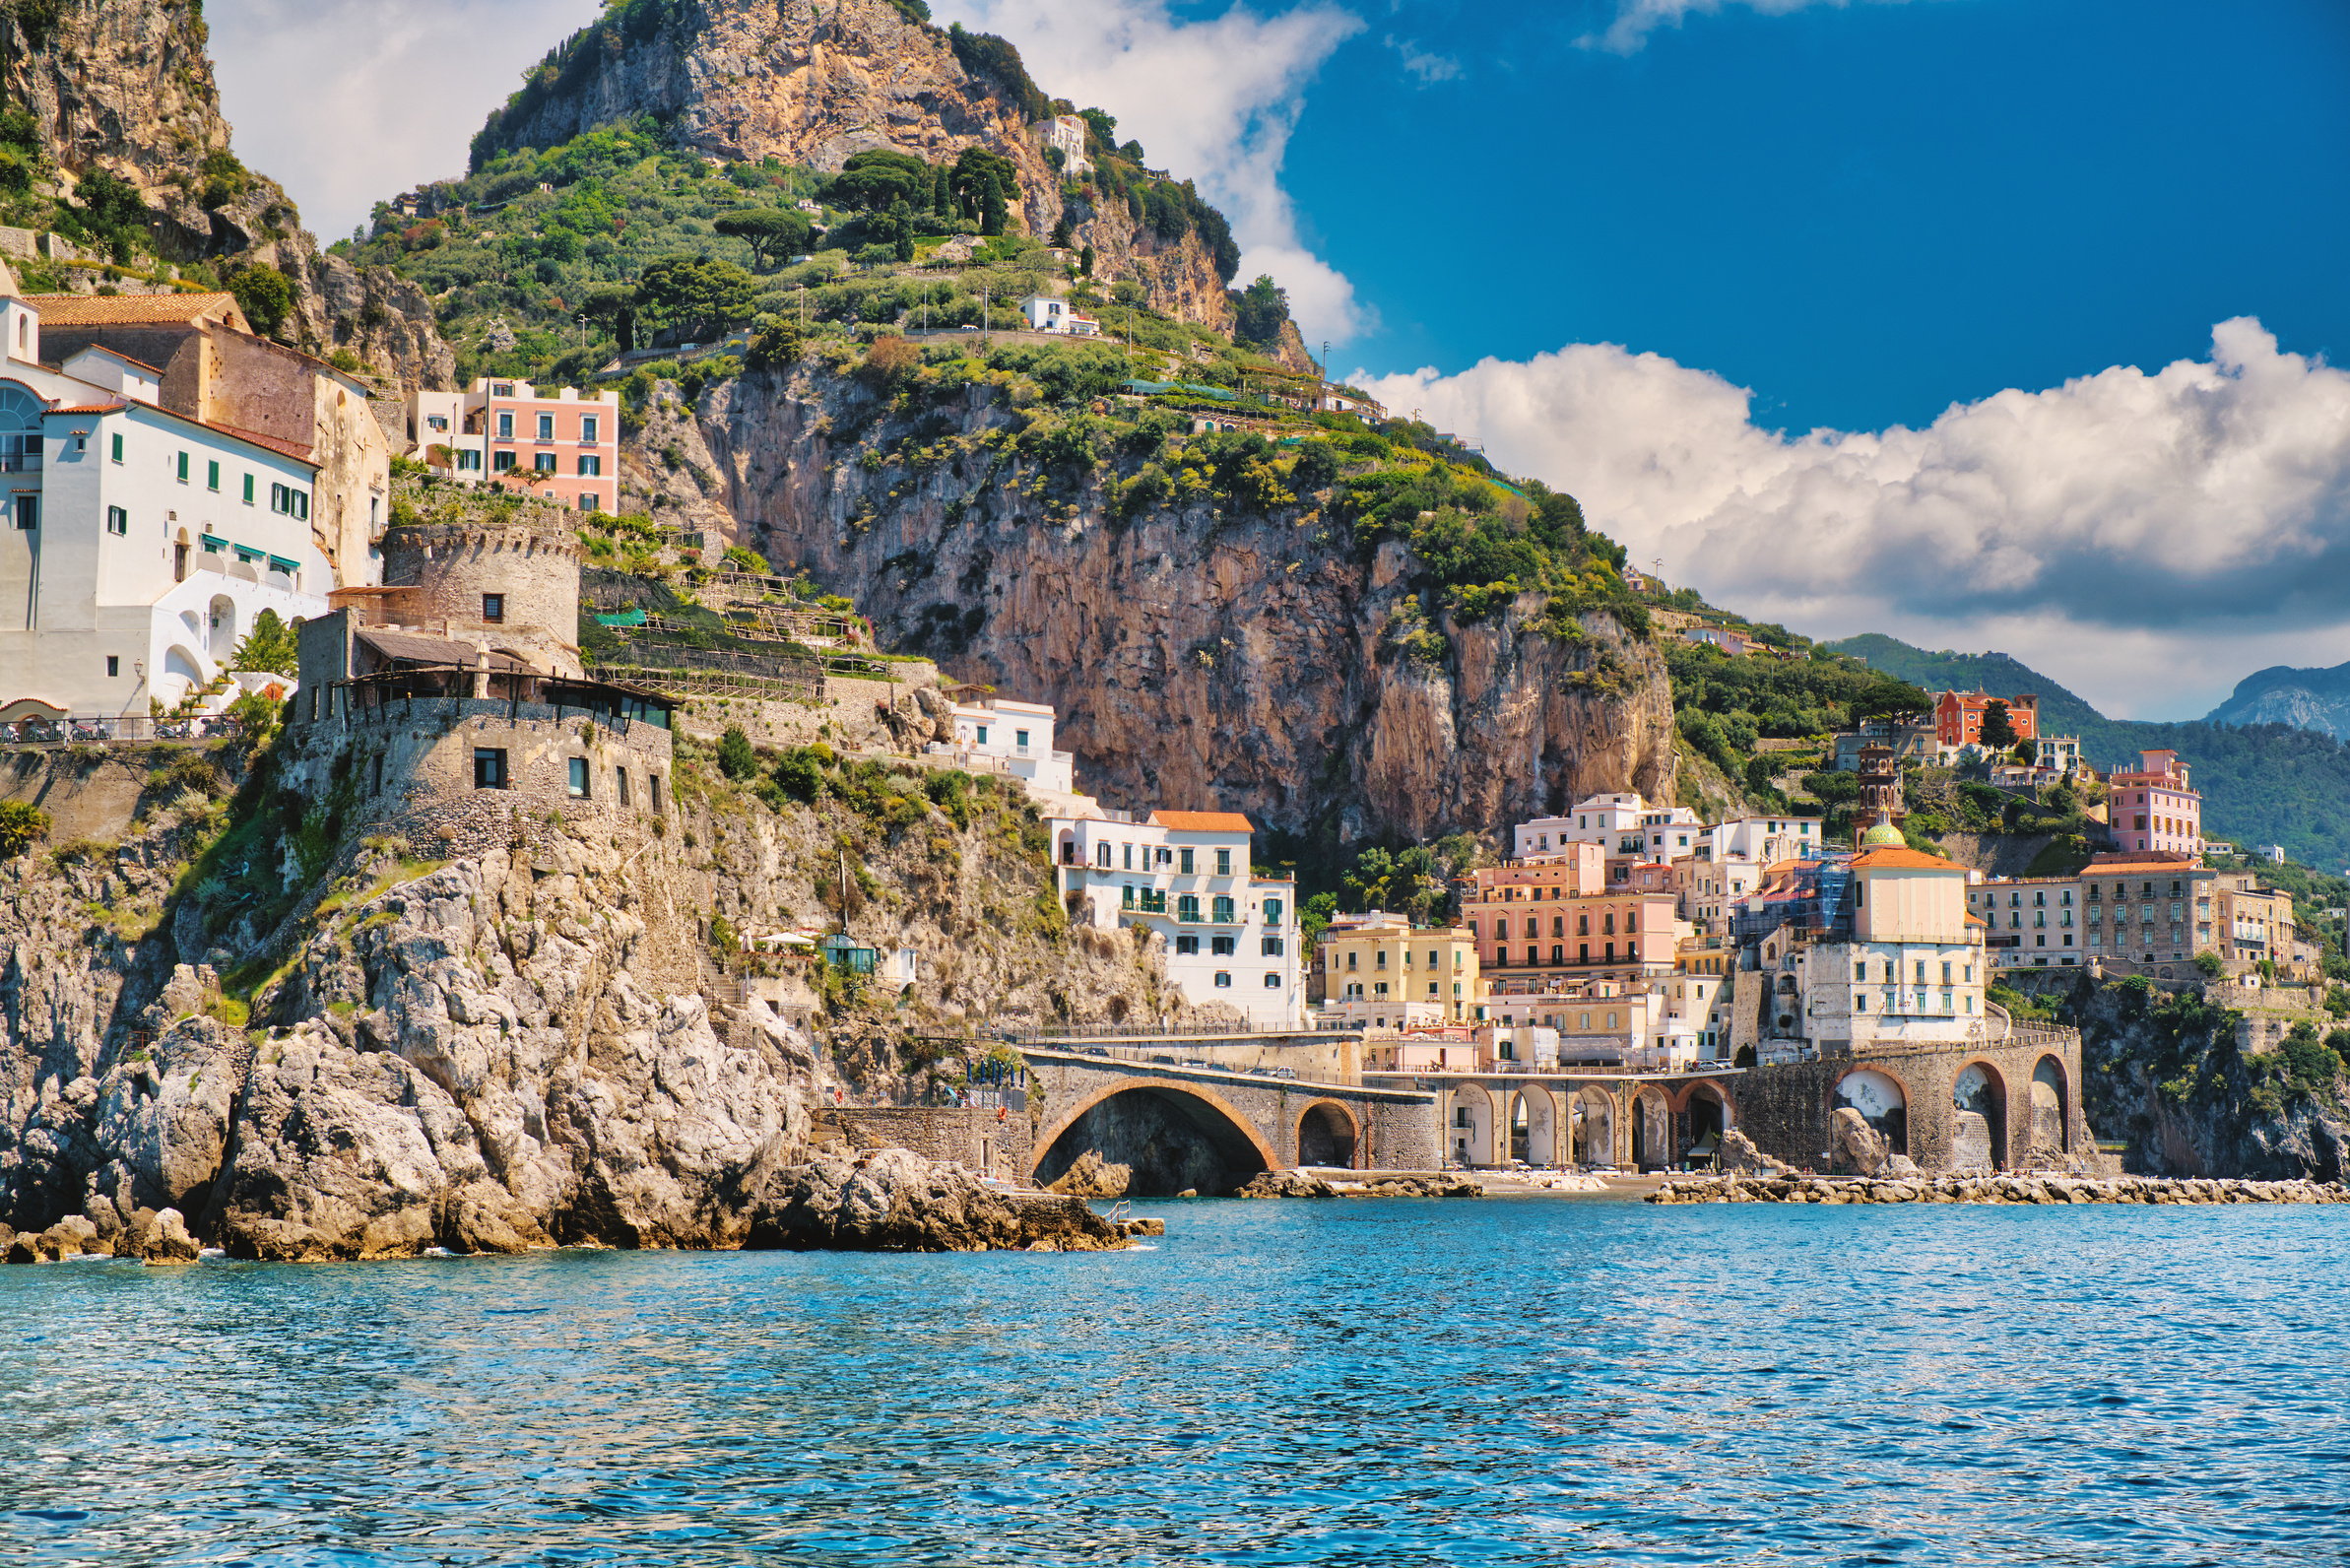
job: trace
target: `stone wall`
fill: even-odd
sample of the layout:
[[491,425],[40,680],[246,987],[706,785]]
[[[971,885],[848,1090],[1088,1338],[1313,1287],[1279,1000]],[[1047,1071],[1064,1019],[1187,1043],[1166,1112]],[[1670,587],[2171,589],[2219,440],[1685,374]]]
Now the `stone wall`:
[[[1849,1075],[1864,1070],[1882,1075],[1899,1085],[1907,1107],[1906,1154],[1925,1172],[1980,1167],[1964,1137],[1953,1089],[1962,1071],[1979,1064],[1991,1076],[2001,1126],[1991,1129],[1990,1162],[1998,1169],[2032,1169],[2061,1163],[2099,1170],[2103,1164],[2078,1101],[2082,1060],[2076,1032],[2052,1029],[2025,1033],[1998,1045],[1924,1046],[1810,1062],[1757,1066],[1732,1082],[1735,1125],[1767,1152],[1799,1168],[1828,1169],[1832,1146],[1830,1120],[1839,1103],[1838,1086]],[[2036,1146],[2033,1089],[2035,1070],[2044,1059],[2056,1060],[2063,1082],[2060,1148],[2047,1147],[2048,1127],[2041,1127]]]
[[[381,544],[385,585],[416,588],[415,592],[393,597],[388,614],[407,625],[445,626],[449,634],[481,639],[511,650],[555,673],[578,676],[579,548],[576,534],[538,522],[501,527],[410,524],[389,529]],[[503,595],[503,619],[493,623],[484,620],[484,595]]]
[[49,842],[53,844],[79,839],[117,841],[131,831],[150,769],[161,761],[163,749],[111,752],[100,758],[77,757],[67,751],[18,751],[0,759],[0,800],[29,804],[48,814],[50,820]]
[[1031,1168],[1028,1117],[1023,1114],[977,1107],[836,1107],[818,1113],[858,1147],[889,1146],[908,1149],[932,1159],[958,1164],[975,1173],[1024,1182]]
[[[672,748],[670,731],[646,722],[612,723],[535,703],[474,698],[423,697],[393,700],[378,710],[335,714],[290,735],[289,784],[324,801],[340,793],[353,801],[356,817],[404,836],[415,853],[442,858],[483,853],[530,840],[564,823],[664,820],[668,815]],[[482,748],[505,751],[506,787],[476,788],[475,752]],[[587,794],[572,794],[569,762],[575,756],[588,761]],[[620,801],[620,769],[626,769],[627,801]]]

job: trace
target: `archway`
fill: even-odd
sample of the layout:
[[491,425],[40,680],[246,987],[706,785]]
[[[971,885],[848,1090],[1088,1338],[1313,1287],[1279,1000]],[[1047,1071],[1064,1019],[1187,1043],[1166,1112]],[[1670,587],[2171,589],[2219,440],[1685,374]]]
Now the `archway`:
[[1495,1152],[1495,1108],[1491,1098],[1481,1086],[1472,1083],[1463,1085],[1454,1095],[1451,1124],[1448,1133],[1453,1159],[1465,1165],[1489,1166],[1498,1163]]
[[1651,1170],[1665,1167],[1671,1160],[1669,1132],[1670,1118],[1668,1102],[1663,1092],[1652,1085],[1644,1087],[1634,1097],[1631,1119],[1632,1164],[1636,1170]]
[[[156,695],[169,705],[175,705],[180,698],[203,686],[206,681],[199,656],[183,645],[175,644],[166,649],[162,680],[156,684]],[[179,684],[174,689],[171,683],[175,681]]]
[[1955,1121],[1952,1142],[1952,1166],[1957,1169],[2004,1169],[2007,1150],[2007,1097],[2004,1084],[1995,1069],[1981,1061],[1968,1064],[1957,1074],[1952,1090]]
[[1322,1102],[1308,1107],[1299,1119],[1296,1132],[1297,1163],[1302,1166],[1353,1168],[1359,1136],[1355,1118],[1343,1107],[1332,1102]]
[[1128,1167],[1126,1190],[1132,1196],[1170,1196],[1186,1190],[1208,1193],[1228,1193],[1273,1165],[1272,1151],[1232,1111],[1195,1092],[1172,1085],[1144,1083],[1108,1091],[1077,1111],[1035,1161],[1034,1176],[1039,1186],[1058,1180],[1083,1153],[1092,1152],[1105,1164]]
[[1617,1163],[1614,1101],[1603,1089],[1586,1087],[1577,1091],[1573,1106],[1572,1144],[1575,1163],[1587,1167],[1612,1167]]
[[2031,1105],[2030,1150],[2036,1158],[2060,1156],[2069,1151],[2069,1100],[2063,1066],[2053,1056],[2043,1056],[2035,1066],[2030,1091]]
[[1846,1074],[1836,1086],[1835,1107],[1855,1109],[1873,1130],[1885,1139],[1890,1153],[1908,1154],[1908,1114],[1906,1093],[1899,1082],[1884,1073],[1866,1068]]
[[1516,1092],[1512,1116],[1512,1157],[1529,1165],[1547,1168],[1559,1163],[1558,1114],[1553,1097],[1546,1088],[1526,1088]]
[[227,595],[216,595],[210,601],[208,618],[207,652],[216,664],[228,659],[233,651],[236,642],[235,606]]
[[1701,1160],[1711,1160],[1718,1150],[1722,1137],[1730,1125],[1729,1107],[1721,1091],[1709,1082],[1692,1085],[1685,1110],[1687,1144],[1683,1152],[1686,1157]]

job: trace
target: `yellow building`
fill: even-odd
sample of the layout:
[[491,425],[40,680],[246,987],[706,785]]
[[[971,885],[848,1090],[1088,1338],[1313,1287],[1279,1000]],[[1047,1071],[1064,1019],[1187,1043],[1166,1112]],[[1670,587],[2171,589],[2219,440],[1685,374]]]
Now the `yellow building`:
[[1473,1022],[1483,996],[1475,940],[1465,928],[1412,928],[1404,916],[1375,912],[1367,915],[1339,916],[1324,934],[1317,948],[1308,994],[1326,1014],[1337,1013],[1342,1026],[1400,1027]]

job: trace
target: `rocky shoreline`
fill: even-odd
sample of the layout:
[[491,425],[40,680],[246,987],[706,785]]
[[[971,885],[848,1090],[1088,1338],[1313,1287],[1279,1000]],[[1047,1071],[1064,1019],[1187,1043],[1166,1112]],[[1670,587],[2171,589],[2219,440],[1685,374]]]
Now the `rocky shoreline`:
[[1337,1183],[1299,1171],[1262,1172],[1231,1195],[1243,1199],[1419,1198],[1470,1198],[1486,1196],[1485,1189],[1475,1181],[1433,1174],[1402,1172],[1388,1174],[1365,1173],[1365,1180]]
[[1967,1204],[2013,1205],[2111,1204],[2173,1205],[2254,1204],[2350,1204],[2350,1186],[2313,1181],[2136,1177],[2099,1178],[2053,1174],[2013,1175],[1971,1173],[1900,1178],[1731,1174],[1670,1181],[1645,1199],[1652,1204],[1741,1203],[1823,1204]]

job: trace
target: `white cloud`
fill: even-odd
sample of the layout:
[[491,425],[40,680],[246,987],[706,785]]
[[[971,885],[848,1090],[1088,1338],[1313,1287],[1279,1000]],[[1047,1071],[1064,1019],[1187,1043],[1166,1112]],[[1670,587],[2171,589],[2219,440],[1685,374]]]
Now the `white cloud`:
[[601,0],[215,0],[206,13],[225,105],[243,161],[289,187],[310,228],[328,242],[365,220],[373,204],[427,180],[463,174],[470,138],[549,48],[601,13]]
[[1488,359],[1455,376],[1425,369],[1369,383],[1391,407],[1482,439],[1497,463],[1577,493],[1594,524],[1718,602],[1823,636],[1880,629],[1933,646],[2042,648],[2042,670],[2128,712],[2201,713],[2258,665],[2331,663],[2350,656],[2350,372],[2283,350],[2256,320],[2239,317],[2214,327],[2211,357],[2146,371],[2120,365],[2039,392],[2012,390],[1949,409],[1926,428],[1787,435],[1752,423],[1749,393],[1711,373],[1612,345],[1577,345],[1519,363]]
[[1339,43],[1363,28],[1358,18],[1323,0],[1265,17],[1238,4],[1210,21],[1179,22],[1161,0],[938,0],[936,19],[1003,35],[1019,48],[1031,75],[1047,93],[1115,114],[1120,139],[1140,139],[1152,165],[1197,180],[1203,194],[1227,215],[1242,249],[1240,280],[1269,272],[1289,292],[1292,313],[1308,340],[1347,340],[1371,324],[1349,281],[1304,246],[1291,201],[1279,183],[1282,162],[1307,84]]
[[1689,14],[1715,15],[1733,4],[1743,5],[1763,15],[1781,16],[1821,4],[1841,9],[1852,3],[1899,4],[1906,0],[1618,0],[1618,12],[1611,25],[1602,32],[1578,38],[1579,46],[1628,54],[1643,48],[1650,33],[1663,27],[1678,27]]
[[1396,51],[1405,69],[1419,80],[1423,86],[1461,78],[1465,68],[1459,59],[1434,53],[1407,39],[1401,39],[1391,34],[1383,38],[1384,45]]

